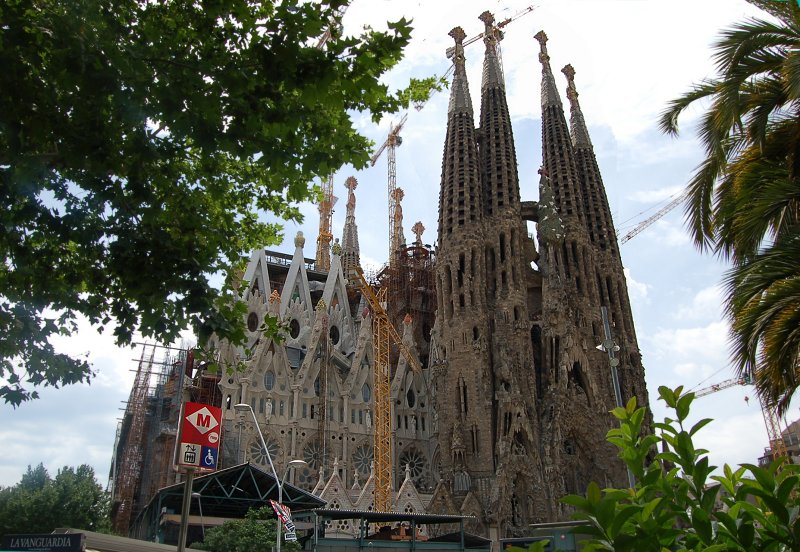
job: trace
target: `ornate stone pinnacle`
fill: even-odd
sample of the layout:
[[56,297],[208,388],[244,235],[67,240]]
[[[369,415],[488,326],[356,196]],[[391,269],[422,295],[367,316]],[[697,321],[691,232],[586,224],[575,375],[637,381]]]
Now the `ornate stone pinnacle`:
[[396,188],[392,193],[393,199],[397,200],[395,201],[401,202],[404,198],[405,194],[402,188]]
[[323,299],[320,299],[317,304],[315,310],[318,312],[323,311],[328,307]]
[[571,64],[568,64],[562,68],[562,72],[566,77],[569,83],[574,83],[575,70]]
[[495,20],[493,14],[487,10],[482,13],[479,17],[479,20],[483,22],[486,25],[487,29],[491,27]]
[[294,242],[296,247],[300,247],[300,248],[304,247],[305,243],[305,239],[302,231],[298,231],[295,238]]
[[459,25],[451,30],[448,34],[450,36],[454,39],[457,45],[462,44],[464,39],[466,35],[463,29]]
[[271,294],[270,293],[269,301],[270,303],[274,303],[280,301],[280,296],[277,290],[273,290]]
[[417,221],[412,227],[412,231],[416,237],[416,243],[421,246],[422,243],[421,236],[425,229],[421,221]]
[[539,58],[541,63],[549,62],[550,57],[547,52],[546,44],[548,39],[546,33],[542,30],[537,33],[534,37],[540,44],[540,51]]
[[571,104],[576,104],[578,96],[574,81],[575,71],[571,64],[567,64],[562,70],[562,73],[566,76],[568,83],[567,92],[567,96]]
[[358,183],[356,178],[352,176],[351,176],[346,179],[345,185],[347,189],[352,191],[352,190],[356,189]]

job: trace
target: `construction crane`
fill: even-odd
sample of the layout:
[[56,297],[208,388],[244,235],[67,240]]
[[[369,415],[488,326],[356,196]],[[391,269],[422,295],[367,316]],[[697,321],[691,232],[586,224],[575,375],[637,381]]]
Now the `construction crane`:
[[395,245],[398,241],[398,228],[395,220],[398,202],[395,191],[396,189],[396,147],[402,144],[402,138],[399,133],[408,118],[408,113],[405,113],[397,125],[392,125],[386,140],[373,155],[371,159],[371,166],[374,166],[383,151],[388,150],[388,194],[389,216],[389,264],[391,265],[396,254]]
[[[398,204],[396,193],[396,147],[402,144],[402,139],[399,133],[408,118],[408,111],[402,117],[397,125],[392,125],[386,140],[375,152],[371,159],[371,166],[374,166],[384,151],[388,150],[388,189],[389,221],[389,265],[391,266],[397,251],[397,246],[400,242],[399,235],[400,230],[396,222],[396,215]],[[505,19],[493,27],[491,31],[499,33],[500,29],[534,10],[535,6],[531,5],[519,12]],[[465,41],[464,47],[485,37],[488,31],[486,31]],[[418,112],[426,105],[426,101],[416,103],[415,107]],[[452,64],[443,77],[447,79],[454,69]],[[455,52],[454,48],[448,48],[447,57],[452,58]]]
[[319,232],[317,240],[317,247],[315,265],[315,269],[319,271],[328,271],[330,268],[330,246],[332,239],[332,220],[333,208],[338,198],[333,195],[333,174],[322,182],[322,197],[318,207],[320,215]]
[[[531,5],[496,24],[490,32],[497,32],[512,22],[535,10],[537,6]],[[477,41],[482,39],[486,36],[487,32],[485,31],[477,35],[463,41],[463,48]],[[455,47],[450,47],[446,49],[446,54],[449,59],[455,55]]]
[[386,288],[381,289],[377,292],[368,284],[361,269],[357,267],[347,276],[359,289],[373,311],[373,336],[374,358],[373,383],[374,391],[374,444],[373,448],[374,470],[374,511],[389,512],[391,505],[390,499],[392,486],[391,419],[392,400],[390,394],[390,372],[389,351],[390,341],[394,343],[405,358],[412,370],[418,373],[422,371],[418,360],[404,345],[400,337],[392,326],[385,308],[386,296]]
[[620,245],[624,244],[631,239],[653,224],[687,199],[688,195],[688,191],[685,191],[679,195],[651,216],[638,224],[630,231],[623,236],[620,240]]
[[[333,195],[333,174],[323,181],[322,188],[323,196],[319,206],[320,218],[320,223],[317,246],[315,269],[325,271],[330,270],[330,244],[332,240],[332,217],[333,209],[336,199]],[[329,25],[319,39],[316,48],[323,49],[326,43],[332,38],[334,29],[338,32],[341,28],[341,20],[350,4],[346,4],[334,10],[334,14],[329,21]]]
[[[779,417],[775,409],[770,407],[763,402],[760,398],[759,400],[763,417],[767,431],[771,451],[774,459],[781,457],[789,458],[788,452],[784,441],[780,427]],[[745,375],[744,377],[729,379],[713,385],[694,391],[695,397],[701,397],[739,385],[751,385],[753,382],[751,376]]]

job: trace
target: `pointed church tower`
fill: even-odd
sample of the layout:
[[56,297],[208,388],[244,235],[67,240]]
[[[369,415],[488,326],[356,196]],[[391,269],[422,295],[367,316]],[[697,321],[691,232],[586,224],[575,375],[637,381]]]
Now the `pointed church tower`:
[[494,422],[492,438],[496,467],[495,492],[488,506],[495,516],[488,521],[498,524],[501,532],[506,533],[505,525],[518,525],[520,530],[541,513],[542,502],[531,507],[532,501],[522,499],[521,493],[541,494],[536,421],[536,395],[531,337],[531,321],[529,316],[523,242],[528,239],[525,224],[522,220],[516,153],[498,47],[502,35],[494,23],[494,16],[488,11],[479,16],[485,27],[484,39],[485,53],[482,76],[479,145],[483,190],[483,213],[486,273],[486,300],[489,322],[491,363],[486,385],[491,388],[491,416]]
[[[572,108],[570,133],[550,66],[545,33],[540,31],[535,37],[540,43],[540,61],[542,65],[542,129],[543,178],[540,187],[539,219],[540,269],[542,276],[541,360],[536,372],[540,387],[548,390],[541,406],[546,427],[542,428],[542,445],[547,461],[553,499],[568,493],[584,493],[588,482],[595,481],[602,485],[625,485],[627,481],[624,467],[605,438],[606,432],[616,424],[608,412],[615,406],[615,393],[608,356],[594,348],[604,339],[601,306],[616,309],[618,321],[623,322],[622,303],[627,307],[627,297],[608,203],[569,69],[564,71],[571,83],[567,92]],[[643,372],[628,372],[627,393],[623,393],[623,402],[644,388]],[[614,328],[615,340],[626,339]],[[646,393],[639,397],[640,403],[646,404]],[[628,315],[628,323],[632,330],[632,321]]]
[[547,51],[547,35],[541,31],[534,36],[540,44],[539,60],[542,66],[542,79],[541,90],[543,165],[549,179],[559,211],[568,231],[582,221],[584,213],[583,203],[577,176],[577,168],[572,151],[569,131],[550,65],[550,57]]
[[358,237],[358,230],[355,219],[355,212],[356,200],[354,191],[358,184],[357,180],[352,176],[347,178],[345,185],[348,190],[348,198],[346,206],[346,216],[343,229],[342,248],[341,260],[343,272],[346,278],[356,267],[360,268],[360,253]]
[[487,407],[493,395],[492,382],[483,368],[490,365],[489,328],[485,300],[486,278],[483,260],[484,242],[482,219],[482,190],[472,104],[467,82],[463,44],[465,32],[458,26],[449,33],[455,40],[455,71],[451,89],[445,146],[443,155],[439,210],[439,225],[436,270],[438,308],[437,317],[439,352],[444,367],[436,384],[440,459],[443,477],[452,483],[454,492],[462,497],[473,488],[474,479],[485,479],[487,493],[494,476],[493,421]]
[[644,382],[644,376],[627,289],[627,285],[610,208],[602,178],[580,105],[574,79],[576,70],[568,64],[562,70],[568,81],[567,94],[571,110],[570,122],[572,142],[585,209],[584,219],[593,251],[598,305],[607,306],[614,340],[621,348],[619,356],[623,401],[636,394],[640,406],[648,403]]

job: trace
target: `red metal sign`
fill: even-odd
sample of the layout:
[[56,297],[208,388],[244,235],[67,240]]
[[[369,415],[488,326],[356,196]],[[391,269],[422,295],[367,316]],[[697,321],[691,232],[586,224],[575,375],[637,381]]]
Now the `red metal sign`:
[[215,470],[217,466],[218,450],[221,433],[222,412],[221,408],[200,403],[186,402],[184,406],[179,438],[176,462],[177,466],[192,467],[204,470]]

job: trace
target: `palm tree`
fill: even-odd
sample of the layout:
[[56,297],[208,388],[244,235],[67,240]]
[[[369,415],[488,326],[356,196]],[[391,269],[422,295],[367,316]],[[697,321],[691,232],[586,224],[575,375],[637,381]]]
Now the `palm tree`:
[[724,31],[715,46],[714,58],[719,76],[694,85],[688,93],[670,103],[659,121],[662,132],[677,135],[679,114],[700,99],[710,103],[698,126],[706,157],[688,183],[688,197],[685,210],[687,224],[695,244],[703,251],[714,252],[733,264],[726,277],[726,311],[731,320],[732,356],[739,375],[752,374],[762,400],[784,412],[800,383],[800,163],[800,8],[795,1],[749,0],[775,16],[775,21],[751,18]]

